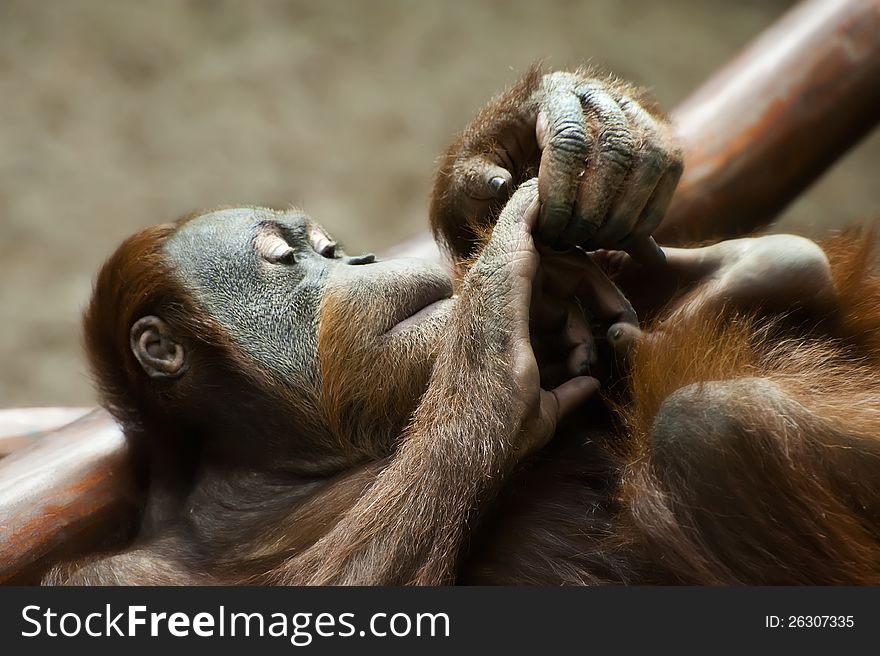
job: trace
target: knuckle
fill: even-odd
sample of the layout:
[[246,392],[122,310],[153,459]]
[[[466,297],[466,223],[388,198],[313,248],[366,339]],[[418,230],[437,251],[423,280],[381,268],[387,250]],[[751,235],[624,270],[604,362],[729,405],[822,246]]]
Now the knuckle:
[[579,245],[593,239],[598,231],[608,225],[609,221],[604,221],[591,214],[582,214],[576,218],[577,226],[573,241],[577,242],[571,245]]
[[530,179],[522,183],[514,194],[514,197],[523,196],[527,196],[530,198],[537,192],[538,186],[538,178],[530,178]]
[[533,199],[537,196],[538,184],[537,178],[533,178],[523,183],[512,195],[506,204],[505,209],[510,208],[511,211],[521,214],[526,210]]
[[542,79],[543,86],[550,91],[558,91],[572,87],[577,82],[577,78],[573,73],[565,71],[554,71],[544,75]]
[[652,173],[661,173],[672,160],[662,147],[655,142],[651,141],[646,141],[639,150],[637,154],[637,163],[643,168]]
[[619,108],[624,112],[640,113],[644,111],[637,101],[628,96],[622,95],[617,102]]
[[771,235],[758,238],[755,242],[753,248],[755,259],[765,267],[772,270],[775,275],[789,275],[794,278],[805,276],[809,277],[830,275],[830,267],[828,257],[819,244],[805,237],[786,234],[782,235]]
[[602,135],[600,148],[605,163],[622,168],[627,168],[632,161],[633,157],[632,148],[633,142],[629,133],[625,130],[615,129],[617,130],[605,130]]
[[511,199],[503,208],[496,224],[495,232],[500,233],[506,231],[518,231],[526,228],[518,228],[517,225],[523,223],[523,217],[528,207],[529,202],[521,197]]
[[550,141],[552,147],[559,151],[573,155],[583,155],[588,151],[589,145],[589,137],[585,127],[574,121],[562,121],[554,127],[553,134]]

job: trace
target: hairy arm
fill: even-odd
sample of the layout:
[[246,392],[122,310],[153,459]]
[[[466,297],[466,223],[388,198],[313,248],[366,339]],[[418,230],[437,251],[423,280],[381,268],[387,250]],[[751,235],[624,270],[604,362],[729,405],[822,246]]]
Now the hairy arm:
[[540,390],[537,367],[529,342],[528,317],[531,288],[539,260],[529,232],[537,214],[536,185],[527,184],[507,203],[490,240],[462,284],[459,301],[450,322],[449,335],[441,347],[429,385],[396,455],[334,528],[303,553],[291,558],[276,573],[277,584],[440,584],[453,582],[460,551],[468,535],[469,525],[492,498],[506,475],[524,455],[546,442],[553,433],[558,416],[595,390],[595,380],[575,377],[551,393]]

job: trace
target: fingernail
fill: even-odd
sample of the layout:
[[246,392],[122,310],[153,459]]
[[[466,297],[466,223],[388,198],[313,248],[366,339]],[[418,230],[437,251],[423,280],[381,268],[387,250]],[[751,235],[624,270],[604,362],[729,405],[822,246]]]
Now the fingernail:
[[375,254],[370,253],[365,255],[357,256],[353,256],[348,258],[348,264],[353,265],[361,265],[374,263],[376,260]]
[[506,184],[506,181],[503,177],[497,176],[490,179],[489,184],[490,188],[493,193],[497,195]]
[[619,327],[612,330],[610,335],[612,339],[616,341],[620,339],[623,335],[623,331],[624,332],[622,328]]

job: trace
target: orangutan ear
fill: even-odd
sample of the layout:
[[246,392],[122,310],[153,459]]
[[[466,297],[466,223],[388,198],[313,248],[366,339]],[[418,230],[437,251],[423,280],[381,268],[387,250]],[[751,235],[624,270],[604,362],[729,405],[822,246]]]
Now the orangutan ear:
[[130,330],[130,346],[134,355],[147,375],[153,378],[174,378],[179,376],[186,370],[187,356],[185,349],[175,338],[167,324],[157,316],[146,316],[135,322]]

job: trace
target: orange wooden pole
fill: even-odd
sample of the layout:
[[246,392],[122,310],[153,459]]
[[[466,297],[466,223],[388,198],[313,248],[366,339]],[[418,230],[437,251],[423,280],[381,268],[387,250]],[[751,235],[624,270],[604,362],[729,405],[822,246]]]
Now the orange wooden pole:
[[656,236],[661,243],[676,244],[744,235],[766,224],[880,121],[880,0],[808,0],[796,6],[751,43],[739,55],[685,100],[672,114],[685,148],[685,171],[669,211]]
[[97,409],[56,432],[48,434],[32,445],[0,460],[0,582],[32,582],[39,579],[43,569],[62,558],[77,555],[104,542],[126,522],[119,522],[131,513],[137,496],[128,445],[119,427],[105,411]]

